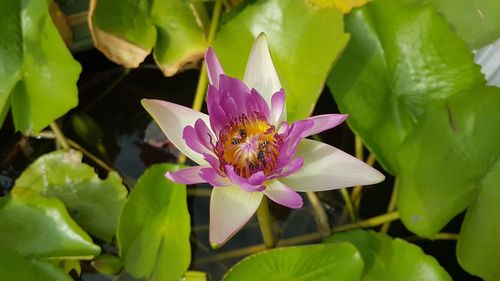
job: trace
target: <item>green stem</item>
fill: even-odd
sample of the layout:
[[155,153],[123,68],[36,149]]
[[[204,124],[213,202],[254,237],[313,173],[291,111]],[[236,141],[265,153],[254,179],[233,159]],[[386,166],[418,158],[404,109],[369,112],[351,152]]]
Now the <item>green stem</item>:
[[[218,261],[249,255],[266,249],[266,246],[261,244],[224,252],[197,260],[196,265],[202,265],[212,263]],[[396,210],[396,212],[389,213],[371,218],[366,220],[355,223],[332,228],[332,232],[340,232],[360,228],[369,228],[378,226],[388,221],[393,221],[399,219],[399,214]],[[315,232],[280,240],[277,246],[288,246],[307,243],[312,241],[316,241],[322,238],[321,233]],[[445,238],[452,239],[452,235],[450,235]],[[444,239],[445,237],[441,236],[440,238]]]
[[316,193],[312,192],[306,192],[306,195],[312,207],[313,214],[317,225],[319,233],[321,233],[323,237],[326,237],[330,235],[330,228],[327,214],[320,201]]
[[70,147],[63,133],[57,125],[56,122],[52,122],[50,125],[51,130],[54,132],[57,142],[61,145],[64,150],[66,150],[70,149]]
[[[205,97],[206,90],[208,85],[208,79],[206,67],[206,63],[207,62],[203,61],[201,68],[194,99],[192,106],[192,109],[196,111],[201,111]],[[215,36],[222,10],[222,0],[216,0],[210,24],[209,32],[207,40],[208,44],[211,44]],[[180,155],[178,161],[179,164],[184,164],[186,160],[186,155]]]
[[257,215],[259,224],[264,242],[265,248],[274,248],[276,245],[273,228],[272,224],[271,217],[268,205],[268,200],[266,196],[264,196],[257,210]]
[[[398,192],[398,183],[399,181],[397,177],[396,176],[395,180],[392,193],[391,196],[387,211],[388,213],[393,212],[396,208]],[[383,233],[387,233],[390,227],[390,221],[383,224],[380,231]]]
[[349,214],[349,216],[352,222],[356,222],[357,221],[357,217],[353,207],[352,202],[350,198],[349,194],[346,188],[341,188],[343,189],[340,189],[346,207]]
[[114,171],[112,167],[98,157],[93,154],[81,146],[76,142],[70,139],[67,139],[68,144],[75,149],[79,150],[80,151],[86,156],[97,164],[104,169],[109,172],[113,172]]
[[[208,79],[206,65],[205,60],[202,64],[199,78],[195,94],[195,96],[192,108],[197,111],[200,111],[202,107],[205,95],[206,89],[208,85]],[[207,40],[208,44],[212,43],[217,29],[220,17],[222,10],[222,0],[216,0],[213,12]]]

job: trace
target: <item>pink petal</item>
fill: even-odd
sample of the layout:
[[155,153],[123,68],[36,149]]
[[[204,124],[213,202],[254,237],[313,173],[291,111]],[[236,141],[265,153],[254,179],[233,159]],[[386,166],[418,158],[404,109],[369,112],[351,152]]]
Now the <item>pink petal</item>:
[[208,115],[198,112],[186,107],[172,103],[160,100],[144,99],[141,102],[143,106],[156,121],[167,137],[178,149],[195,162],[201,165],[205,165],[207,164],[202,155],[192,150],[185,142],[182,137],[184,128],[189,125],[193,126],[196,120],[200,119],[207,123],[210,121]]
[[210,84],[214,85],[217,88],[219,88],[219,76],[224,73],[224,71],[213,49],[210,46],[207,51],[205,55],[205,59],[208,75],[210,82]]
[[260,93],[269,105],[271,104],[271,96],[281,88],[280,82],[277,74],[268,48],[267,37],[263,32],[256,39],[251,50],[243,81],[250,89],[254,88]]
[[286,115],[285,92],[282,88],[280,90],[272,95],[271,102],[271,110],[270,123],[276,126],[277,126],[286,119]]
[[384,180],[385,176],[375,169],[354,157],[336,148],[326,144],[308,139],[304,139],[298,146],[294,156],[304,158],[304,166],[298,171],[285,178],[280,178],[280,181],[291,188],[296,191],[322,191],[360,185],[368,185],[378,183]]
[[190,126],[186,126],[183,131],[183,138],[188,147],[197,152],[201,154],[214,154],[212,145],[209,140],[215,141],[215,137],[214,137],[212,132],[202,120],[198,119],[196,122],[194,127]]
[[342,123],[348,116],[347,114],[327,114],[323,115],[319,115],[307,118],[304,120],[310,120],[314,122],[314,123],[313,127],[309,130],[305,137],[323,132],[324,131],[332,128]]
[[221,176],[218,172],[218,171],[211,167],[205,167],[201,169],[201,172],[200,177],[213,186],[217,186],[219,187],[224,186],[228,186],[232,185],[228,178]]
[[239,186],[228,186],[226,187],[214,187],[211,195],[210,210],[210,222],[209,239],[213,248],[217,248],[222,245],[245,225],[256,211],[262,199],[263,193],[261,192],[249,192],[243,191]]
[[287,186],[282,183],[278,180],[273,180],[266,183],[266,188],[263,193],[269,198],[275,202],[281,205],[291,208],[295,209],[303,207],[303,200],[301,196],[296,192]]
[[195,166],[183,169],[173,172],[166,172],[165,177],[177,183],[184,184],[194,184],[207,182],[206,180],[201,177],[200,178],[201,170],[204,168],[208,168],[205,166]]

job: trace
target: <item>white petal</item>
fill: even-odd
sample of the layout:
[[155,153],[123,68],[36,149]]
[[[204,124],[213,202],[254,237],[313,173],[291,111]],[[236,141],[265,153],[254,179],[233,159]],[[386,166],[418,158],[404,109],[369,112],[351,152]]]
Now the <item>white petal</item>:
[[256,39],[250,53],[243,81],[250,89],[255,88],[264,98],[270,107],[271,105],[271,98],[273,94],[281,89],[280,82],[273,63],[270,54],[265,33],[261,33]]
[[375,169],[354,157],[336,148],[326,144],[308,139],[305,139],[298,145],[295,156],[304,158],[304,166],[297,172],[285,178],[278,179],[296,191],[321,191],[353,186],[374,184],[383,181],[385,176]]
[[209,120],[208,115],[205,114],[180,105],[160,100],[144,99],[141,102],[143,106],[155,120],[168,138],[179,150],[192,160],[200,165],[207,165],[208,163],[204,160],[202,155],[194,151],[188,147],[182,137],[184,128],[189,125],[194,126],[195,121],[198,119],[202,119],[207,124],[209,124]]
[[255,212],[260,204],[263,194],[262,192],[248,192],[244,191],[238,186],[229,186],[225,187],[214,187],[211,195],[210,208],[210,227],[209,232],[210,242],[213,248],[217,248],[222,245],[245,225]]

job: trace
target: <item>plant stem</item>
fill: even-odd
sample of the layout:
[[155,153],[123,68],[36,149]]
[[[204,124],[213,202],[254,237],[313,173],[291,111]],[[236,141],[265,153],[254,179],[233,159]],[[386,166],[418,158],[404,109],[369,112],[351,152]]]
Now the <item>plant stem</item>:
[[268,200],[266,196],[264,196],[257,210],[257,215],[260,228],[264,242],[265,248],[275,248],[276,244],[271,217],[269,210],[268,204]]
[[[195,94],[194,100],[192,105],[192,109],[196,111],[201,111],[205,97],[206,89],[208,85],[208,79],[205,60],[203,61],[200,72],[199,78],[196,89]],[[210,24],[209,32],[207,40],[208,44],[211,44],[214,38],[218,25],[220,17],[222,10],[222,0],[216,0]],[[184,164],[186,160],[186,155],[181,154],[178,159],[178,164]]]
[[[393,189],[388,207],[387,212],[389,213],[395,210],[396,208],[398,192],[398,183],[399,181],[397,177],[396,176],[395,181],[393,187]],[[380,231],[384,233],[387,233],[390,227],[390,221],[383,224]]]
[[321,203],[316,193],[312,192],[306,192],[306,195],[312,207],[313,213],[316,223],[317,224],[319,233],[324,237],[326,237],[331,234],[330,232],[330,228],[328,220],[328,217],[325,210],[321,204]]
[[50,125],[51,130],[54,132],[57,142],[61,145],[64,150],[66,150],[70,149],[70,147],[63,133],[57,125],[56,122],[52,122]]
[[356,222],[357,220],[357,216],[355,211],[354,210],[349,194],[346,188],[341,188],[343,189],[340,189],[346,207],[349,214],[349,215],[351,222]]
[[[249,255],[266,249],[266,245],[255,245],[225,252],[204,258],[199,259],[196,264],[201,265],[207,264],[218,261]],[[377,226],[389,221],[397,220],[400,217],[398,212],[388,213],[355,223],[332,228],[332,232],[340,232],[358,228],[369,228]],[[285,239],[279,241],[278,246],[288,246],[306,243],[317,240],[322,238],[321,234],[317,232],[307,234]]]
[[[196,90],[195,97],[192,108],[197,111],[200,111],[202,107],[205,95],[205,92],[208,85],[207,72],[206,65],[205,61],[203,61],[200,72],[200,74]],[[217,29],[222,9],[222,0],[217,0],[215,3],[211,21],[207,40],[208,44],[212,43]]]
[[72,147],[80,151],[86,156],[97,164],[104,169],[109,172],[113,172],[114,171],[113,168],[106,163],[98,157],[93,154],[84,148],[74,141],[70,139],[67,139],[68,144]]

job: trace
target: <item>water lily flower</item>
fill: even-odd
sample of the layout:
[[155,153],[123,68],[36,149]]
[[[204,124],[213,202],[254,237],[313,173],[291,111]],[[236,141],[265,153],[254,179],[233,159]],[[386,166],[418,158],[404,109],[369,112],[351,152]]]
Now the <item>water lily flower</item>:
[[251,51],[243,81],[226,75],[213,50],[209,47],[205,57],[210,82],[207,93],[207,105],[209,115],[166,101],[145,99],[141,103],[157,122],[171,142],[188,157],[199,165],[174,172],[167,172],[166,177],[174,182],[186,184],[208,183],[214,187],[211,194],[209,235],[212,246],[217,247],[223,244],[244,226],[256,211],[264,195],[279,204],[292,208],[300,208],[303,204],[303,198],[296,192],[321,191],[359,185],[367,185],[377,183],[384,179],[384,175],[363,162],[338,149],[326,144],[305,138],[336,126],[345,120],[348,115],[340,114],[330,114],[315,116],[288,124],[286,115],[285,92],[282,88],[270,55],[265,34],[257,36]]

